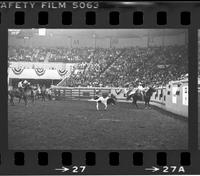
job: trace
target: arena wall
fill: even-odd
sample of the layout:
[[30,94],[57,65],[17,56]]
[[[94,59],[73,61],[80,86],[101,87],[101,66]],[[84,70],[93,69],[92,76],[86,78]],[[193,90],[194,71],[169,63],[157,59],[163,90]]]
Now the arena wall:
[[[188,80],[183,80],[181,81],[171,82],[170,84],[165,87],[159,88],[157,88],[157,90],[153,95],[151,98],[151,104],[165,110],[184,117],[188,118],[188,99],[189,101],[188,94]],[[119,101],[127,102],[126,97],[127,90],[124,88],[117,88],[101,87],[103,88],[97,87],[62,87],[54,86],[53,88],[52,86],[53,94],[54,96],[61,100],[70,99],[89,99],[94,98],[95,95],[102,94],[106,94],[111,93],[115,95]]]
[[151,99],[151,103],[156,106],[165,110],[181,116],[188,117],[188,105],[189,99],[188,92],[189,94],[188,80],[183,80],[185,81],[177,82],[173,82],[165,87],[163,88],[159,88],[158,87],[157,92],[154,93]]

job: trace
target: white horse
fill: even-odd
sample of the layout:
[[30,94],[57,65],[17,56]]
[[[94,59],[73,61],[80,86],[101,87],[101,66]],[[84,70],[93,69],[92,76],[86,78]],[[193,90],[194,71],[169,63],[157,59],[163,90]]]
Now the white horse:
[[105,97],[105,98],[101,96],[101,97],[98,98],[93,101],[96,101],[96,109],[99,110],[99,105],[100,103],[104,104],[105,108],[104,106],[105,111],[110,103],[111,104],[115,105],[116,103],[115,98],[113,97],[108,97],[110,96]]

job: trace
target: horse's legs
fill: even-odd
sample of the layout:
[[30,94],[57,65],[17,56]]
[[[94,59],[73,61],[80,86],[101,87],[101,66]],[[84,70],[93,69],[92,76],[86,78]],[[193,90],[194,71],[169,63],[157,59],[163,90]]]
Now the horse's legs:
[[20,103],[21,102],[22,94],[20,94],[19,97],[18,103]]
[[44,101],[44,97],[42,93],[41,96],[41,101]]
[[134,98],[132,98],[132,104],[134,104]]
[[137,104],[137,102],[135,102],[135,104],[137,108],[138,110],[139,108]]
[[12,97],[10,97],[10,102],[12,105]]
[[144,99],[145,105],[145,110],[148,106],[148,102],[145,100]]
[[14,97],[12,96],[10,96],[10,101],[11,105],[14,105]]
[[136,107],[138,110],[137,100],[135,100],[134,97],[132,102]]
[[27,99],[26,95],[25,97],[24,95],[24,100],[26,108],[28,106]]
[[21,101],[21,97],[22,98],[20,95],[18,103],[22,102]]
[[33,105],[35,102],[35,96],[33,95],[31,96],[32,100]]
[[96,105],[96,109],[99,110],[99,103],[97,101]]
[[45,94],[43,94],[43,101],[45,101]]
[[105,109],[104,107],[105,111],[107,108],[107,103],[103,104],[105,105]]
[[150,102],[149,100],[148,103],[148,108],[151,109]]
[[44,101],[46,101],[47,96],[45,92],[44,93]]

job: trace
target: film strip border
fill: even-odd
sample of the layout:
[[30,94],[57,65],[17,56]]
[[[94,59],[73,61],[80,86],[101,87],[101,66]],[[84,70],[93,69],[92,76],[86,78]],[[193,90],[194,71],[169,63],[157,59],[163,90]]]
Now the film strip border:
[[[116,11],[111,11],[109,14],[109,19],[108,17],[109,25],[113,26],[120,25],[121,20],[120,19],[120,12]],[[26,22],[26,16],[25,12],[21,11],[16,11],[14,14],[14,24],[18,26],[24,25]],[[157,12],[155,17],[156,19],[156,24],[159,25],[167,25],[168,23],[167,12],[165,11],[161,11]],[[144,13],[141,11],[137,11],[133,13],[132,21],[133,25],[139,25],[139,26],[144,24]],[[94,11],[90,11],[85,13],[85,25],[92,25],[92,26],[97,24],[96,14]],[[37,16],[38,24],[43,26],[49,24],[49,13],[45,11],[40,11]],[[65,11],[64,13],[63,11],[60,20],[61,18],[62,25],[72,25],[73,17],[72,12],[70,11]],[[180,24],[184,26],[190,25],[191,21],[191,13],[187,11],[182,11],[184,12],[180,12]],[[1,22],[1,18],[3,17],[2,13],[0,13],[0,24]]]
[[[103,151],[98,153],[89,151],[90,152],[65,152],[57,151],[49,153],[44,151],[34,153],[30,152],[9,152],[9,157],[3,154],[1,156],[1,161],[0,168],[5,169],[5,168],[10,169],[9,174],[24,174],[24,168],[32,168],[36,169],[30,173],[36,174],[39,170],[41,174],[49,174],[49,172],[52,174],[61,173],[59,168],[66,168],[66,174],[88,174],[92,173],[105,174],[113,174],[113,172],[119,174],[132,174],[136,171],[142,174],[145,173],[149,173],[149,171],[153,171],[157,173],[169,173],[173,174],[177,173],[181,174],[190,173],[187,169],[191,167],[192,159],[190,152],[177,152],[173,151],[169,153],[160,151],[161,152],[153,152],[153,151],[145,153],[139,151],[137,152],[107,152]],[[124,171],[122,168],[127,166],[130,170]],[[102,157],[107,159],[102,162],[102,161]],[[77,167],[77,171],[73,171],[75,167]],[[9,166],[5,163],[10,163]],[[149,170],[152,168],[153,170]]]
[[[198,3],[187,3],[183,4],[177,3],[171,4],[155,4],[151,6],[141,6],[123,8],[117,7],[115,5],[94,9],[75,9],[67,8],[64,10],[56,10],[50,9],[46,10],[42,9],[26,9],[22,10],[16,9],[12,10],[4,9],[0,9],[0,28],[5,26],[9,28],[29,28],[33,27],[58,28],[125,28],[176,28],[174,27],[190,29],[190,32],[197,32],[199,24],[200,7]],[[188,148],[196,151],[195,152],[167,151],[169,152],[143,151],[139,152],[123,151],[119,152],[99,151],[90,152],[79,151],[75,152],[49,151],[41,152],[37,151],[19,152],[10,151],[0,152],[0,173],[3,174],[9,173],[10,174],[59,174],[53,168],[64,166],[85,165],[90,168],[85,170],[84,174],[95,174],[93,173],[104,174],[131,174],[135,173],[142,174],[150,172],[145,172],[144,167],[154,166],[158,168],[165,165],[184,166],[190,169],[186,169],[186,173],[199,174],[197,165],[200,161],[199,154],[197,150],[197,145]],[[198,121],[192,118],[189,122],[189,128],[191,129],[192,125]],[[191,107],[189,117],[192,113],[197,112],[196,106]],[[197,139],[197,130],[195,130],[189,135]],[[196,65],[197,61],[195,62],[189,62],[191,67]],[[193,39],[197,40],[196,36],[189,39],[189,44]],[[67,174],[74,174],[73,172],[67,172]],[[189,48],[190,52],[195,50]],[[159,174],[164,172],[155,172]],[[75,174],[83,174],[79,172]],[[197,93],[192,96],[195,97]],[[191,77],[194,78],[195,74]],[[197,142],[192,143],[196,144]]]
[[[25,165],[26,161],[24,152],[14,152],[13,155],[13,164],[17,166],[24,165]],[[118,152],[108,152],[108,160],[109,160],[108,164],[112,166],[118,166],[120,163],[120,153]],[[167,152],[157,152],[156,155],[156,164],[159,166],[166,166],[168,162],[167,161]],[[48,152],[39,152],[37,153],[37,157],[38,165],[39,165],[43,166],[48,165],[49,158],[48,156]],[[191,162],[190,153],[188,152],[180,152],[180,159],[179,164],[183,166],[190,166]],[[85,155],[85,164],[89,166],[94,166],[96,163],[96,153],[94,152],[86,152]],[[133,165],[138,166],[142,166],[143,164],[143,159],[144,157],[142,152],[133,152],[132,156],[133,160],[132,161]],[[72,165],[73,162],[72,157],[72,153],[70,152],[62,152],[61,156],[62,164],[68,166]],[[2,164],[2,157],[0,161],[0,164]]]
[[[108,24],[113,26],[120,25],[120,24],[122,20],[120,16],[120,12],[118,11],[110,11],[108,17]],[[26,22],[26,15],[24,11],[16,11],[14,14],[14,24],[18,26],[24,25]],[[158,11],[155,16],[157,26],[158,25],[166,25],[168,24],[168,20],[167,16],[169,14],[165,11]],[[71,11],[65,11],[61,13],[60,21],[62,25],[72,25],[73,20],[73,16]],[[132,17],[132,21],[133,25],[143,25],[144,23],[144,13],[141,11],[134,11]],[[85,25],[92,25],[92,26],[97,24],[97,20],[96,13],[93,11],[89,11],[85,13]],[[45,11],[39,11],[37,15],[38,24],[43,26],[49,24],[49,13]],[[180,20],[180,24],[184,26],[190,25],[191,21],[191,12],[187,11],[182,11],[179,16]],[[0,24],[1,22],[1,18],[4,16],[0,14]]]
[[[0,8],[0,25],[9,24],[9,26],[21,27],[26,26],[33,26],[37,25],[41,27],[73,27],[71,28],[82,26],[94,27],[98,27],[102,28],[102,26],[111,27],[143,27],[147,25],[154,27],[173,27],[177,26],[182,27],[187,27],[191,25],[196,25],[198,20],[195,16],[197,17],[199,12],[199,3],[192,3],[186,2],[182,4],[180,3],[153,3],[153,2],[148,5],[140,5],[140,3],[133,5],[121,3],[121,6],[117,3],[111,2],[97,2],[98,6],[93,5],[96,2],[76,2],[78,3],[77,8],[73,8],[73,2],[71,2],[72,5],[62,9],[57,8],[53,9],[52,4],[50,6],[50,8],[45,9],[40,7],[38,2],[38,7],[32,8],[14,8],[10,9],[6,8]],[[88,7],[87,3],[92,3]],[[52,3],[54,2],[46,2],[48,3]]]

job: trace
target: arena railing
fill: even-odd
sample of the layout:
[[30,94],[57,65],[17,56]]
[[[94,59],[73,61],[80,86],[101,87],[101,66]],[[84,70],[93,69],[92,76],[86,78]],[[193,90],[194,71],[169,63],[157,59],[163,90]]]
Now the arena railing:
[[[188,79],[184,79],[184,80],[175,81],[171,81],[170,83],[165,86],[156,88],[156,92],[154,92],[151,98],[151,104],[152,104],[158,107],[167,111],[169,111],[175,114],[187,117],[188,115],[188,90],[189,92],[188,85]],[[116,97],[119,101],[123,101],[128,102],[126,99],[126,95],[128,90],[127,88],[105,87],[68,87],[56,86],[52,86],[51,89],[56,100],[64,100],[71,99],[88,100],[93,98],[97,95],[107,95],[111,93],[116,96]]]

